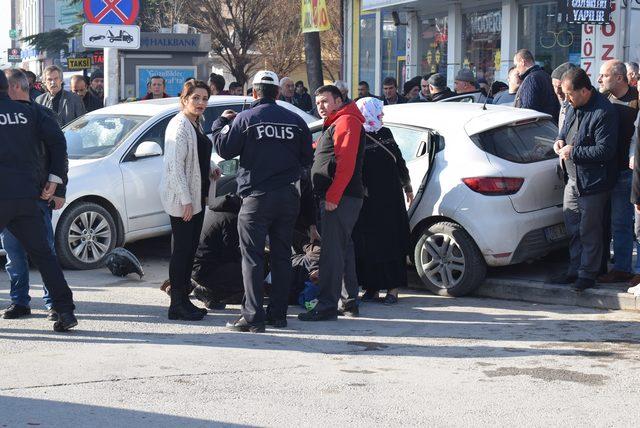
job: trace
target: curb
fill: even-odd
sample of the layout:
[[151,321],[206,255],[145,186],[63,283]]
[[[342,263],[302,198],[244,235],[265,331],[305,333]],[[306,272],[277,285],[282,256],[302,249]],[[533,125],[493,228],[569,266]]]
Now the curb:
[[[608,285],[586,290],[582,292],[577,292],[571,289],[567,285],[549,284],[539,281],[502,278],[487,278],[484,282],[472,295],[477,296],[498,299],[523,301],[537,303],[585,307],[610,310],[619,310],[640,312],[640,298],[626,292],[626,287]],[[409,278],[409,288],[427,290],[417,276]]]

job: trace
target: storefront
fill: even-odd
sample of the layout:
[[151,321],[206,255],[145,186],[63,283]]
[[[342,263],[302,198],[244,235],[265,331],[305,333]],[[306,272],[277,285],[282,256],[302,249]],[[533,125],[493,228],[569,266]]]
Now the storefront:
[[608,58],[638,61],[640,53],[640,32],[629,31],[635,26],[633,16],[640,16],[640,0],[627,11],[625,5],[618,0],[612,0],[616,12],[612,14],[613,23],[607,26],[591,26],[565,23],[557,0],[462,0],[454,2],[437,2],[433,0],[353,0],[345,2],[345,74],[354,92],[360,80],[368,81],[374,93],[380,93],[383,79],[387,76],[394,76],[401,86],[403,82],[415,76],[438,72],[445,75],[450,87],[458,70],[464,66],[473,70],[477,77],[486,79],[490,83],[496,80],[506,81],[508,70],[513,64],[513,56],[518,49],[525,48],[533,52],[537,63],[549,72],[566,61],[584,66],[595,82],[599,65]]

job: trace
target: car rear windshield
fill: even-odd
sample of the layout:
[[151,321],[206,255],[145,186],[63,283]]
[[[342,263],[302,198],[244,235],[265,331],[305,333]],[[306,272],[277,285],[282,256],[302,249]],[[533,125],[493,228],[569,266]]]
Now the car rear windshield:
[[540,120],[499,127],[470,136],[474,143],[482,150],[503,159],[517,163],[532,163],[557,158],[553,148],[558,132],[557,126],[550,120]]

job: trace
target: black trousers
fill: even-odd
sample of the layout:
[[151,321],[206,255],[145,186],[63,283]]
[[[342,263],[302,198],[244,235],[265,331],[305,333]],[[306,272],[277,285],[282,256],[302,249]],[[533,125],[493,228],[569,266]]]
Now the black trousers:
[[195,255],[199,242],[204,216],[204,210],[193,216],[190,221],[185,221],[178,217],[170,217],[172,232],[173,246],[169,268],[169,277],[171,285],[171,307],[179,306],[187,299],[190,292],[191,275],[193,267]]
[[73,311],[75,308],[71,291],[55,256],[47,240],[47,232],[42,212],[35,199],[18,199],[16,200],[0,200],[0,230],[7,228],[19,241],[38,268],[42,277],[44,285],[49,291],[52,302],[52,309],[59,313]]
[[269,236],[272,287],[268,310],[271,318],[276,319],[286,318],[288,303],[288,296],[292,273],[291,258],[292,253],[291,248],[294,227],[299,211],[299,192],[292,184],[282,188],[267,192],[244,197],[238,220],[238,228],[242,258],[242,270],[245,293],[242,304],[242,314],[246,321],[252,324],[259,324],[265,322],[264,301],[264,252],[266,236]]

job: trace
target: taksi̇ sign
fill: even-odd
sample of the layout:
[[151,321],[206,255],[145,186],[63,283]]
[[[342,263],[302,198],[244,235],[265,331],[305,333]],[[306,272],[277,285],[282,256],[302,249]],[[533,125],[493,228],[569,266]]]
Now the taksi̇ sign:
[[303,33],[325,31],[330,29],[330,25],[327,6],[325,0],[301,0],[301,28]]
[[96,24],[131,25],[135,23],[139,12],[140,7],[139,0],[83,0],[84,11],[88,22]]
[[80,70],[87,69],[91,68],[92,63],[91,58],[86,57],[88,58],[67,58],[67,68],[70,70]]
[[12,48],[7,50],[8,56],[8,62],[17,63],[23,62],[22,61],[21,54],[21,49],[17,48]]
[[612,9],[612,0],[564,0],[560,2],[561,8],[561,13],[566,16],[566,22],[574,24],[594,24],[601,25],[609,23]]

